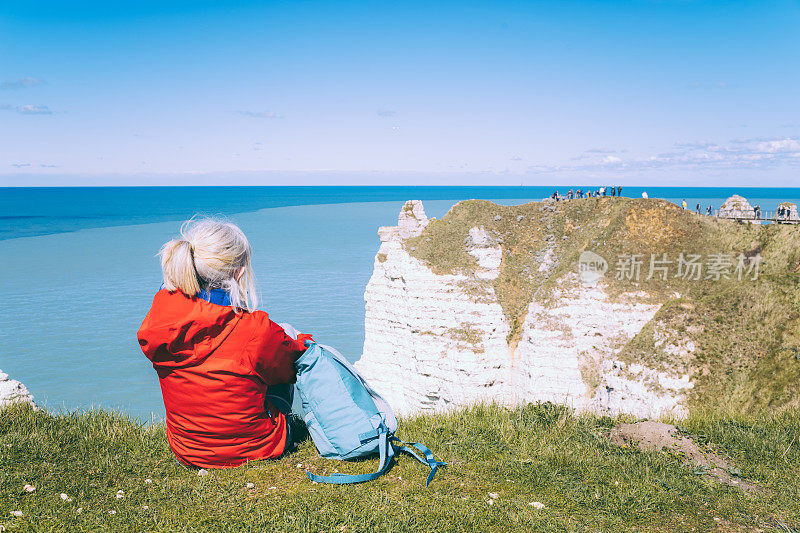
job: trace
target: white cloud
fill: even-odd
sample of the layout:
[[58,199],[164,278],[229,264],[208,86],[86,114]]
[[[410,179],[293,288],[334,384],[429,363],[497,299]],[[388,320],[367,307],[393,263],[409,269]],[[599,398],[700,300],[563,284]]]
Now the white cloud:
[[790,138],[786,138],[784,139],[759,142],[756,147],[759,152],[770,153],[793,153],[800,152],[800,143],[798,140]]
[[384,109],[378,109],[376,112],[378,116],[385,117],[392,117],[396,116],[396,112],[392,110]]
[[48,115],[53,114],[53,111],[49,109],[49,107],[45,105],[32,105],[27,105],[18,106],[16,109],[18,113],[28,115]]
[[244,110],[240,110],[236,113],[252,118],[267,119],[280,119],[285,117],[272,111],[256,111]]
[[598,160],[593,160],[589,154],[601,155],[601,150],[587,150],[581,155],[569,159],[575,163],[565,165],[529,166],[528,170],[546,173],[611,171],[619,173],[660,169],[664,170],[693,172],[712,171],[726,171],[746,169],[767,169],[783,166],[800,167],[800,138],[785,137],[781,138],[734,139],[722,144],[707,142],[686,142],[676,143],[672,151],[623,159],[614,155],[605,155]]
[[44,80],[38,78],[32,77],[22,77],[17,80],[11,81],[0,82],[0,89],[5,90],[9,90],[26,88],[31,87],[45,83]]

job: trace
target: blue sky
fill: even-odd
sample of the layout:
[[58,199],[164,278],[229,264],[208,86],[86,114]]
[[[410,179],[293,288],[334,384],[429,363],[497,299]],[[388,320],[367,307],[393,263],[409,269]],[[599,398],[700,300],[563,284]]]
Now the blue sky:
[[423,2],[351,2],[73,1],[4,0],[0,5],[0,185],[180,183],[376,183],[509,184],[590,183],[724,185],[797,185],[800,181],[800,4],[796,1],[742,2],[679,1]]

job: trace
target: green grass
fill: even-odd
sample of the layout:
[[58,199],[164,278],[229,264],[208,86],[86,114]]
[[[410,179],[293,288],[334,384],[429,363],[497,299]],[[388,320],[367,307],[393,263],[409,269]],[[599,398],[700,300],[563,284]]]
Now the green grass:
[[[401,457],[397,465],[377,482],[353,486],[312,485],[303,474],[306,465],[316,472],[366,472],[376,466],[376,460],[344,463],[320,459],[310,441],[303,444],[298,452],[280,460],[255,462],[236,469],[211,471],[204,478],[176,464],[168,447],[162,425],[140,425],[124,416],[101,411],[53,415],[18,406],[4,410],[0,419],[0,524],[8,531],[582,531],[704,531],[799,530],[800,521],[800,412],[791,409],[778,414],[723,415],[700,411],[680,424],[702,444],[732,459],[745,477],[760,484],[763,492],[753,496],[712,482],[667,453],[645,453],[608,444],[603,435],[618,419],[574,415],[564,408],[542,403],[511,409],[493,405],[401,421],[400,437],[426,443],[447,463],[428,489],[424,487],[425,469],[410,457]],[[36,492],[23,493],[24,484],[36,485]],[[541,511],[529,505],[534,500],[546,505]],[[66,493],[73,501],[64,503],[58,494]],[[11,516],[12,509],[24,512],[21,518]],[[489,493],[498,493],[491,506]]]
[[[690,405],[725,409],[800,408],[800,225],[752,225],[697,215],[664,200],[602,197],[547,204],[534,202],[518,206],[502,206],[476,199],[458,203],[440,220],[433,220],[420,236],[405,242],[406,251],[427,263],[435,273],[469,273],[477,263],[466,251],[465,240],[471,227],[484,227],[494,238],[502,241],[503,258],[499,277],[492,281],[470,280],[467,293],[484,300],[490,287],[510,326],[509,343],[513,348],[518,341],[529,304],[534,298],[545,304],[552,299],[554,284],[575,268],[581,251],[596,251],[610,263],[604,286],[612,299],[626,292],[644,291],[664,306],[641,332],[625,346],[619,356],[625,362],[639,363],[678,375],[690,374],[695,385],[689,398]],[[758,250],[763,258],[758,279],[687,280],[675,277],[676,267],[672,264],[669,279],[646,279],[651,253],[676,261],[679,254],[728,254],[737,255]],[[616,259],[621,254],[639,254],[644,258],[640,282],[616,278]],[[696,343],[695,355],[685,360],[673,356],[657,344],[657,333],[669,341],[682,339]],[[547,276],[539,270],[541,257],[551,248],[558,260]]]

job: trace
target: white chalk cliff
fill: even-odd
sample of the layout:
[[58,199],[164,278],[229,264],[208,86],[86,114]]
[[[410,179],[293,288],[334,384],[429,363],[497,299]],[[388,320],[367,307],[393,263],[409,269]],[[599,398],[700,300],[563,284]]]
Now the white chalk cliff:
[[[472,270],[454,274],[436,274],[426,263],[408,253],[406,240],[420,235],[429,223],[420,201],[410,201],[401,209],[398,225],[379,229],[380,244],[366,292],[365,346],[357,367],[399,414],[438,411],[482,401],[495,401],[510,405],[526,402],[550,401],[600,413],[630,412],[639,416],[685,415],[684,395],[693,386],[689,377],[619,361],[615,356],[654,316],[663,303],[652,301],[646,293],[630,293],[609,297],[602,281],[589,288],[581,284],[577,272],[571,271],[555,281],[554,295],[545,302],[534,299],[528,307],[518,342],[509,342],[510,328],[490,281],[498,277],[503,259],[503,245],[480,225],[471,228],[463,246],[476,263]],[[558,259],[552,245],[542,252],[539,272],[547,272]]]
[[16,380],[10,379],[8,375],[0,370],[0,410],[15,402],[22,402],[34,405],[33,396],[23,384]]

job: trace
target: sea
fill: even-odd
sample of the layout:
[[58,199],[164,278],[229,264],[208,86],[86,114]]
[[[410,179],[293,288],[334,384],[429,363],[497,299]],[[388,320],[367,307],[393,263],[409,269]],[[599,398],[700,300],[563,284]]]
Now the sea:
[[[288,322],[301,331],[314,334],[317,341],[338,347],[352,362],[361,356],[364,340],[364,294],[379,244],[377,228],[395,223],[405,200],[421,199],[429,217],[441,217],[459,200],[479,198],[510,206],[540,200],[558,190],[564,195],[569,188],[594,191],[595,187],[576,185],[569,187],[382,187],[378,186],[330,187],[136,187],[0,188],[0,277],[4,282],[0,312],[0,369],[27,386],[38,404],[53,412],[101,408],[120,411],[143,421],[163,419],[164,410],[156,374],[138,347],[136,333],[162,281],[157,253],[161,245],[178,234],[181,222],[197,215],[223,216],[241,226],[251,243],[262,308],[277,322]],[[680,204],[719,207],[727,197],[738,193],[768,212],[785,200],[800,204],[800,188],[729,188],[623,187],[622,196],[661,198]]]

